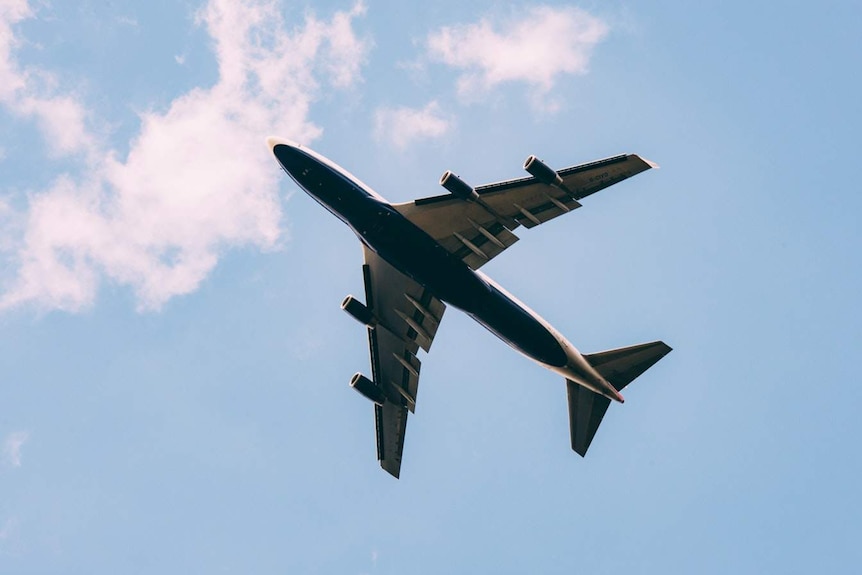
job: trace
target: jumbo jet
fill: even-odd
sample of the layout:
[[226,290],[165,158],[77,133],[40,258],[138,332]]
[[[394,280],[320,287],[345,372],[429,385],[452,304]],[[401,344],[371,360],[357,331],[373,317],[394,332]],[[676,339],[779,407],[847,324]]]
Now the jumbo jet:
[[622,389],[672,350],[660,341],[584,355],[545,320],[481,272],[479,268],[519,240],[513,232],[520,226],[531,228],[581,207],[580,200],[656,165],[634,154],[620,155],[555,171],[532,154],[525,162],[526,177],[473,187],[449,170],[439,180],[446,194],[392,205],[342,167],[305,146],[273,136],[266,141],[281,167],[303,190],[352,229],[363,245],[365,304],[349,294],[340,306],[367,328],[371,360],[371,379],[356,372],[349,385],[374,404],[377,454],[381,467],[397,479],[400,473],[408,412],[415,412],[420,371],[419,347],[428,353],[447,305],[459,308],[515,350],[566,379],[571,447],[584,457],[611,401],[623,403]]

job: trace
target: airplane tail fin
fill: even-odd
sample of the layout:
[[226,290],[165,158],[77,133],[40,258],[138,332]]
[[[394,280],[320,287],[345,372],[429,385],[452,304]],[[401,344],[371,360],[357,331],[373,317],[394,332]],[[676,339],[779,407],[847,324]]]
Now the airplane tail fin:
[[[585,359],[616,389],[620,391],[672,350],[663,342],[657,341],[649,343],[584,355]],[[572,450],[584,457],[610,404],[609,399],[567,379],[567,390]]]

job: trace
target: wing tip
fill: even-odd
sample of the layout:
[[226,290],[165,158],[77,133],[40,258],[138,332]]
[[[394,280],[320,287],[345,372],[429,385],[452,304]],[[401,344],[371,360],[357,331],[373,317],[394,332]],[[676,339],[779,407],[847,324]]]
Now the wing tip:
[[584,458],[586,457],[586,454],[589,448],[589,445],[584,446],[578,444],[575,437],[572,437],[571,442],[571,447],[574,452]]
[[387,460],[381,459],[380,464],[381,468],[396,479],[400,479],[400,463],[393,463]]
[[649,166],[649,168],[654,169],[660,169],[660,167],[657,163],[643,157],[639,156],[641,160]]

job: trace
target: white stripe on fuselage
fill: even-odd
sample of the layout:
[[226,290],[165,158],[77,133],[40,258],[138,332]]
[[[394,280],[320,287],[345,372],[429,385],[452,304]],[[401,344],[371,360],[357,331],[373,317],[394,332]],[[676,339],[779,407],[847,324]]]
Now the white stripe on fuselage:
[[566,366],[560,367],[549,365],[535,359],[515,348],[514,349],[529,359],[550,370],[576,382],[611,399],[622,401],[622,397],[583,357],[579,350],[546,320],[498,283],[478,269],[473,271],[485,281],[492,285],[531,316],[534,320],[547,329],[563,348],[568,360]]

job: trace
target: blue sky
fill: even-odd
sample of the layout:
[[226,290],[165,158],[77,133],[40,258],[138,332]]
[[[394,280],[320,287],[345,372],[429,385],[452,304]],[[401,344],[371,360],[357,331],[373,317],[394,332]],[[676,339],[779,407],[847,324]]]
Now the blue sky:
[[[603,573],[852,572],[861,561],[862,516],[858,357],[862,346],[859,195],[853,169],[860,152],[859,3],[732,2],[463,3],[200,1],[145,3],[0,0],[0,573]],[[375,462],[372,407],[346,385],[354,371],[369,372],[365,331],[337,307],[346,293],[362,294],[361,251],[352,233],[284,178],[263,142],[271,134],[302,141],[339,163],[393,202],[441,193],[438,176],[449,168],[475,185],[522,175],[522,160],[532,152],[557,168],[624,152],[637,152],[663,166],[587,199],[576,213],[520,235],[522,241],[483,269],[587,352],[663,338],[675,351],[627,389],[625,405],[611,407],[586,460],[569,450],[564,384],[451,309],[424,364],[417,411],[408,426],[402,480],[394,481]]]

